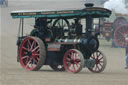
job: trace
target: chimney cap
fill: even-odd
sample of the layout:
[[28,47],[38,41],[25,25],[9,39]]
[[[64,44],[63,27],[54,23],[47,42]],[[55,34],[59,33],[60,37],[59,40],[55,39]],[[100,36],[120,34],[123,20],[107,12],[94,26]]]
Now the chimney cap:
[[85,3],[85,7],[93,7],[95,5],[92,3]]

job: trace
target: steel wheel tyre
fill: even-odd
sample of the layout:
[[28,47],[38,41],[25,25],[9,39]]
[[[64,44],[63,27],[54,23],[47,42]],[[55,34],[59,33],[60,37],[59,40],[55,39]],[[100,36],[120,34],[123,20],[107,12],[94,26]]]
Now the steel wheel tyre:
[[39,70],[42,66],[44,64],[46,55],[44,43],[38,38],[36,37],[26,37],[22,42],[19,48],[20,63],[22,66],[22,67],[26,69],[26,70],[33,71]]
[[96,61],[96,63],[94,67],[93,68],[89,68],[88,67],[89,71],[96,73],[99,73],[103,71],[104,71],[105,68],[107,64],[106,56],[100,51],[99,50],[95,52],[94,52],[90,58],[91,59],[95,59]]
[[114,42],[115,42],[117,46],[124,47],[126,46],[125,39],[128,38],[128,24],[126,24],[119,26],[114,32]]
[[76,73],[81,71],[84,65],[84,58],[81,52],[75,49],[71,49],[67,51],[64,56],[64,65],[65,69],[69,72]]
[[65,71],[65,69],[63,65],[50,65],[51,68],[56,71]]

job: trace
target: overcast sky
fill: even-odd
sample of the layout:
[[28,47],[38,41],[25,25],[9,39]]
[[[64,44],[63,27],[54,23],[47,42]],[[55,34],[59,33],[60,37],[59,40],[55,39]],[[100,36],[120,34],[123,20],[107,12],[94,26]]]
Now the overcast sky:
[[77,2],[82,1],[86,1],[84,0],[7,0],[10,1],[60,1],[58,2],[63,1],[63,2],[66,1],[79,1]]
[[24,7],[28,8],[29,9],[61,9],[66,8],[64,9],[73,8],[83,8],[85,3],[85,0],[8,0],[9,2],[9,6],[17,6],[22,9]]

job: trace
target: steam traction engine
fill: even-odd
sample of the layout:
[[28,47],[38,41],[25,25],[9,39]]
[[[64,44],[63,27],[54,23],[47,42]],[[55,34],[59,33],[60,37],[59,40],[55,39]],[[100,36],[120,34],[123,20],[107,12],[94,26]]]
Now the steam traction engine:
[[116,20],[115,18],[114,22],[105,21],[104,19],[101,19],[100,29],[99,30],[99,26],[96,26],[97,31],[100,31],[104,38],[108,41],[112,40],[112,47],[125,47],[126,46],[125,39],[128,38],[128,20],[127,22],[128,18],[128,15],[126,14],[117,14],[116,12]]
[[[107,9],[97,7],[93,7],[93,4],[85,4],[86,8],[78,10],[70,10],[50,11],[34,11],[36,10],[30,11],[15,11],[11,12],[12,17],[15,18],[20,18],[20,23],[19,34],[17,43],[18,47],[18,54],[17,59],[20,63],[22,67],[30,71],[34,71],[39,70],[42,66],[43,65],[48,65],[53,69],[57,71],[64,71],[65,69],[70,72],[75,73],[81,71],[83,67],[86,67],[92,72],[98,73],[103,71],[105,69],[106,65],[106,58],[102,52],[98,50],[99,46],[99,41],[97,37],[100,33],[96,33],[94,32],[92,24],[93,24],[93,20],[96,18],[98,19],[102,17],[108,17],[111,15],[111,11]],[[35,25],[29,36],[24,36],[23,31],[23,24],[24,18],[35,18]],[[85,28],[83,28],[83,26],[80,22],[83,18],[85,22]]]
[[117,18],[114,20],[113,25],[114,32],[113,33],[113,42],[114,42],[116,46],[121,47],[125,47],[126,46],[125,39],[128,38],[128,23],[127,18],[128,20],[128,15],[126,14],[116,14]]

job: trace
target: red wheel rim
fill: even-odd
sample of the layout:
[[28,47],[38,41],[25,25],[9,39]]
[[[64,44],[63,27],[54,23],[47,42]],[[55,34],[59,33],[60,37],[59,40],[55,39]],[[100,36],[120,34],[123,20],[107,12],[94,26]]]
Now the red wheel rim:
[[24,68],[31,71],[35,69],[40,59],[40,50],[39,45],[36,41],[36,40],[31,37],[27,37],[21,44],[19,49],[20,63],[22,66]]
[[91,57],[89,58],[97,60],[96,61],[96,63],[94,67],[93,68],[89,68],[89,70],[95,73],[101,72],[104,67],[104,58],[102,57],[104,57],[101,52],[97,51],[98,52],[93,53]]
[[115,19],[113,25],[114,29],[115,29],[119,26],[123,24],[126,24],[127,22],[127,20],[126,19],[122,17],[118,17],[117,19],[116,17],[116,21]]
[[69,50],[68,53],[67,51],[64,57],[64,65],[67,70],[67,71],[75,73],[79,71],[81,62],[80,58],[77,51],[73,50]]
[[128,24],[124,24],[126,25],[122,25],[117,28],[114,33],[114,40],[117,45],[121,47],[125,47],[126,43],[125,42],[125,38],[128,38]]

